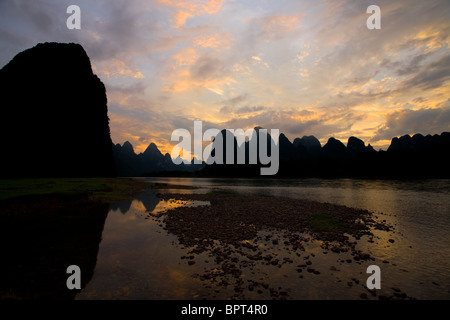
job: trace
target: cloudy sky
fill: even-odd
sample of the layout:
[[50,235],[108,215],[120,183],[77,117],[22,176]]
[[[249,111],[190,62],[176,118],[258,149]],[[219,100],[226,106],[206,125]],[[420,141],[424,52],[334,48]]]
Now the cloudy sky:
[[[82,44],[91,59],[93,70],[106,85],[112,139],[115,144],[130,141],[140,153],[153,141],[164,152],[169,152],[176,143],[170,141],[172,131],[178,128],[193,129],[193,120],[203,120],[205,126],[220,129],[246,129],[259,126],[269,129],[279,129],[290,139],[314,134],[324,144],[330,136],[345,142],[351,136],[358,137],[378,148],[386,149],[392,137],[413,133],[434,134],[450,130],[450,1],[446,0],[341,0],[127,0],[0,0],[0,67],[4,66],[19,52],[42,42],[74,42]],[[81,9],[81,30],[69,30],[66,26],[68,5],[78,5]],[[381,30],[368,30],[366,8],[377,4],[381,9]]]

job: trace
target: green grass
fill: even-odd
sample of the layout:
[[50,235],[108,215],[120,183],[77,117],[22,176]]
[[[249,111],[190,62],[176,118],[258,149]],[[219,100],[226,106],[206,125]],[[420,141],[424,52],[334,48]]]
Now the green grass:
[[67,178],[55,179],[45,178],[43,179],[28,179],[0,180],[0,201],[13,198],[34,195],[44,195],[55,194],[66,195],[89,194],[93,201],[107,202],[127,199],[137,192],[145,189],[159,187],[147,182],[129,179],[115,178]]
[[322,214],[315,214],[311,216],[311,229],[316,232],[339,232],[344,231],[344,228],[339,221],[335,218],[334,217]]

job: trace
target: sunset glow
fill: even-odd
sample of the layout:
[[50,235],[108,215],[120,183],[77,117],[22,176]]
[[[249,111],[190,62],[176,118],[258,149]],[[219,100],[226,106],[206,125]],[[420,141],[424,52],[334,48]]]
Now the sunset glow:
[[[91,59],[93,70],[105,84],[107,91],[111,133],[114,143],[132,142],[136,152],[142,152],[153,141],[163,153],[170,152],[174,144],[170,142],[171,132],[178,128],[192,129],[194,120],[200,120],[210,127],[244,129],[260,126],[268,129],[277,128],[291,140],[306,135],[315,135],[323,144],[332,136],[346,143],[349,136],[356,136],[378,149],[387,147],[393,137],[408,134],[439,134],[450,129],[450,18],[450,4],[447,0],[423,1],[414,0],[392,1],[287,1],[229,1],[223,0],[193,1],[152,0],[120,1],[78,1],[82,14],[82,30],[65,29],[66,9],[70,1],[49,1],[39,3],[15,1],[0,2],[0,65],[5,65],[19,52],[42,42],[76,42],[82,44]],[[377,4],[382,9],[382,30],[367,30],[367,6]],[[66,67],[70,73],[70,60]]]

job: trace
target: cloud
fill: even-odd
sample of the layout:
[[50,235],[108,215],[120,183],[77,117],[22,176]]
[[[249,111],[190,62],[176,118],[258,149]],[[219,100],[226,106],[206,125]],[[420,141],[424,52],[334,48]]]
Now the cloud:
[[323,111],[318,112],[311,110],[280,110],[264,107],[256,107],[263,112],[248,114],[236,114],[233,118],[220,125],[224,128],[231,129],[236,129],[240,128],[245,129],[252,128],[259,126],[268,129],[280,129],[280,132],[285,133],[291,140],[304,135],[314,135],[322,140],[332,136],[343,139],[347,137],[345,133],[357,122],[363,119],[361,115],[343,110],[334,113]]
[[254,107],[247,106],[241,107],[237,109],[235,109],[229,106],[225,106],[221,108],[220,107],[220,112],[225,114],[232,115],[250,114],[254,114],[267,109],[265,106],[252,106]]
[[223,106],[225,107],[220,108],[220,112],[224,114],[228,114],[232,112],[232,108],[228,106]]
[[225,50],[230,49],[231,46],[233,41],[233,37],[229,34],[221,33],[216,33],[212,35],[207,35],[201,34],[194,39],[194,44],[197,46],[205,48],[210,48],[216,50]]
[[450,101],[449,99],[444,107],[440,108],[425,108],[417,110],[398,110],[386,115],[386,121],[385,122],[375,135],[374,140],[383,140],[407,134],[412,135],[416,133],[427,134],[439,134],[446,131],[450,131]]
[[91,59],[93,67],[107,87],[111,118],[111,131],[116,140],[136,138],[136,143],[154,139],[160,144],[167,142],[173,129],[192,124],[193,120],[203,120],[216,127],[249,128],[258,125],[279,129],[292,137],[314,134],[321,140],[333,136],[341,139],[358,134],[366,141],[404,134],[406,130],[444,130],[448,111],[443,103],[449,96],[450,62],[448,51],[450,39],[449,1],[445,0],[422,1],[416,0],[377,0],[382,12],[382,29],[371,31],[366,28],[367,7],[373,3],[368,0],[264,1],[184,0],[120,0],[78,1],[82,11],[82,30],[70,31],[65,27],[67,6],[73,4],[70,0],[0,1],[0,62],[4,65],[17,53],[44,41],[75,42],[82,44]]
[[148,12],[142,9],[142,1],[133,2],[125,1],[110,1],[107,6],[103,6],[99,9],[103,11],[100,18],[93,12],[89,14],[91,17],[85,17],[86,23],[85,28],[92,33],[84,34],[82,40],[90,51],[91,57],[95,59],[107,60],[112,59],[117,59],[126,60],[129,56],[131,52],[136,53],[146,49],[144,32],[150,32],[154,31],[154,26],[148,18]]
[[252,18],[246,20],[247,31],[245,30],[246,35],[245,39],[250,42],[255,43],[256,41],[271,42],[279,41],[291,37],[295,33],[299,34],[301,27],[301,19],[304,15],[303,13],[287,14],[281,14],[274,12],[276,13],[268,13],[263,16],[259,16]]
[[145,78],[141,71],[137,70],[135,67],[131,67],[131,62],[125,63],[127,62],[117,59],[110,59],[112,60],[102,61],[97,64],[93,66],[94,71],[100,75],[104,76],[108,78],[115,77],[128,77],[136,79],[141,79]]
[[[194,90],[201,88],[210,90],[222,96],[223,92],[219,86],[233,82],[233,80],[229,74],[226,63],[216,57],[216,56],[207,54],[197,57],[196,53],[191,55],[177,54],[173,58],[180,63],[176,66],[170,66],[172,72],[167,74],[165,90],[169,92],[180,92]],[[193,53],[196,51],[189,48],[183,50],[183,52]]]
[[262,111],[266,109],[266,107],[262,106],[256,106],[252,107],[246,106],[247,107],[243,107],[236,110],[235,113],[239,114],[248,113],[252,113]]
[[247,100],[247,94],[243,94],[245,95],[238,95],[232,98],[222,101],[221,104],[226,105],[234,106],[239,104]]
[[426,53],[414,56],[413,56],[411,60],[407,63],[402,65],[396,70],[396,74],[399,76],[403,76],[411,74],[416,72],[420,69],[422,61],[426,59],[431,54],[429,53]]
[[198,57],[198,53],[196,49],[191,47],[187,47],[182,49],[174,55],[172,57],[176,66],[190,66],[194,64],[197,61]]
[[448,55],[443,57],[436,61],[431,62],[418,73],[413,76],[405,81],[402,86],[409,89],[419,88],[423,90],[434,89],[443,86],[450,78],[450,55]]
[[205,56],[197,60],[195,64],[191,67],[191,74],[193,79],[204,80],[221,77],[223,74],[223,70],[225,67],[219,59],[212,57]]
[[24,15],[35,30],[41,33],[49,33],[54,29],[57,22],[55,11],[50,2],[46,1],[38,3],[37,1],[22,1],[13,1],[13,6]]
[[179,28],[184,26],[188,18],[192,18],[198,16],[207,14],[209,15],[218,13],[222,7],[224,0],[216,0],[196,1],[192,1],[164,0],[160,0],[160,2],[172,8],[176,9],[173,19],[173,28]]
[[139,81],[128,85],[108,85],[107,88],[108,93],[114,92],[118,92],[125,95],[131,95],[144,94],[145,91],[147,87],[145,82],[143,81]]

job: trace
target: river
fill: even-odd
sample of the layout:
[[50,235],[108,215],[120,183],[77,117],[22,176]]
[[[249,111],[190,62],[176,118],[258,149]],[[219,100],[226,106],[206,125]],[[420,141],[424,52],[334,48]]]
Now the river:
[[[331,203],[369,210],[395,228],[389,236],[380,230],[375,232],[379,240],[374,243],[362,241],[357,245],[362,249],[368,251],[379,261],[386,261],[382,266],[382,285],[399,287],[410,296],[419,299],[450,299],[450,180],[444,179],[399,181],[395,180],[325,179],[224,179],[202,178],[139,178],[154,182],[197,187],[195,190],[168,190],[164,192],[201,193],[220,190],[237,192],[244,195],[261,195],[299,198]],[[119,214],[119,206],[112,208],[106,222],[96,268],[92,282],[79,294],[78,299],[100,299],[104,298],[133,299],[137,298],[154,299],[193,299],[212,296],[205,295],[205,288],[199,286],[196,279],[191,277],[193,269],[179,262],[180,254],[188,254],[187,248],[177,246],[176,236],[169,234],[162,228],[163,221],[146,217],[144,201],[135,201]],[[307,294],[292,294],[293,299],[326,299],[355,298],[354,294],[343,294],[342,290],[323,281],[314,288],[329,288],[333,294],[321,296],[321,289],[316,292],[310,288]],[[218,291],[212,298],[227,298],[227,293]],[[353,269],[363,280],[365,272]],[[202,269],[207,264],[197,264],[195,268]],[[117,285],[119,281],[124,281],[125,285]],[[205,255],[204,260],[211,263]],[[386,236],[393,242],[388,242]]]

